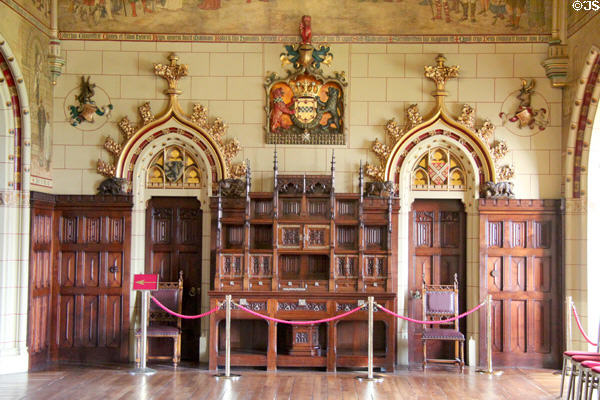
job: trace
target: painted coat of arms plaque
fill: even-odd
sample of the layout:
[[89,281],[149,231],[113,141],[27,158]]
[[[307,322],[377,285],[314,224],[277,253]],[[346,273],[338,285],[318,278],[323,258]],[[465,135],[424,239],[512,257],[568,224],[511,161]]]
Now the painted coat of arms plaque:
[[298,45],[285,45],[286,53],[281,54],[282,65],[292,64],[294,70],[287,70],[287,77],[281,78],[275,73],[270,72],[264,82],[267,98],[266,113],[267,117],[266,132],[266,142],[270,144],[318,144],[341,145],[345,143],[344,109],[346,80],[344,72],[335,72],[330,76],[325,76],[321,69],[321,64],[330,65],[333,56],[328,45],[315,46],[311,42],[312,38],[310,22],[310,16],[303,16],[300,26],[302,41]]

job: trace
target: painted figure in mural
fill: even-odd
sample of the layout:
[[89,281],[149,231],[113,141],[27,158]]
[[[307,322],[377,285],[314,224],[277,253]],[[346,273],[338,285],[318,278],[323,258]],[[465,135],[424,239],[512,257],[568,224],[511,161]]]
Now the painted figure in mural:
[[509,23],[505,26],[512,27],[513,30],[517,30],[519,28],[520,18],[524,11],[525,7],[525,0],[507,0],[507,3],[509,15]]
[[286,104],[283,98],[284,92],[282,88],[276,88],[273,92],[273,96],[271,114],[271,132],[278,132],[282,129],[286,129],[292,124],[287,122],[283,118],[284,114],[294,115],[294,111],[292,109],[294,105],[294,99],[288,104]]
[[506,0],[491,0],[490,9],[490,10],[494,16],[494,21],[493,19],[492,25],[495,25],[498,19],[504,20],[506,13],[507,15],[506,4]]
[[[132,15],[133,17],[137,17],[136,9],[136,5],[139,0],[129,0],[131,8]],[[144,13],[148,13],[148,14],[152,13],[152,9],[148,8],[146,0],[141,0]]]
[[198,8],[206,10],[213,10],[220,9],[221,7],[221,0],[203,0],[198,6]]
[[465,21],[469,19],[469,14],[472,22],[476,22],[475,16],[476,6],[476,0],[462,0],[460,1],[463,11],[463,17],[459,20],[461,21]]
[[38,162],[39,166],[46,169],[50,167],[51,151],[52,144],[51,140],[50,117],[44,105],[41,84],[42,86],[43,73],[42,69],[45,64],[43,54],[40,48],[36,46],[35,49],[34,82],[34,92],[35,102],[34,107],[37,106],[37,110],[34,115],[37,119],[37,135],[33,137],[39,147],[39,155]]
[[330,86],[328,89],[328,97],[326,102],[321,101],[317,96],[317,102],[321,110],[322,114],[328,113],[332,116],[328,120],[325,126],[328,128],[334,125],[336,130],[340,128],[340,120],[341,116],[338,107],[338,101],[340,93],[338,89],[334,87]]
[[478,14],[487,15],[487,11],[489,8],[490,4],[490,0],[480,0],[481,10]]
[[302,39],[301,45],[302,44],[310,44],[311,42],[312,35],[311,24],[311,17],[308,15],[304,15],[301,20],[300,25],[300,32]]
[[435,10],[433,10],[433,3],[432,6],[432,13],[434,13],[433,19],[436,20],[441,20],[442,18],[442,8],[443,8],[445,15],[445,21],[449,23],[453,21],[452,20],[450,16],[450,10],[448,2],[448,0],[435,0]]

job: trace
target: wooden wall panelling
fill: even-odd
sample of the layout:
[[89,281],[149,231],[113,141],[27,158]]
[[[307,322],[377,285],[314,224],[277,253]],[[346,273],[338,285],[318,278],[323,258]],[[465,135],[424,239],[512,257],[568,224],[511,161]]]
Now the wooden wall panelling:
[[[480,222],[480,296],[482,300],[489,294],[493,296],[492,313],[492,355],[494,364],[554,368],[559,366],[563,340],[563,314],[561,309],[563,290],[563,268],[561,258],[562,219],[559,200],[479,200]],[[480,340],[480,364],[484,365],[487,361],[486,340]],[[480,336],[484,338],[487,331],[485,323],[486,313],[484,309],[480,314]]]
[[58,195],[56,199],[54,225],[53,231],[57,233],[53,246],[54,256],[52,303],[52,357],[56,360],[87,360],[127,362],[128,358],[131,218],[132,201],[131,196],[80,196]]
[[30,221],[31,225],[29,281],[28,322],[28,335],[27,344],[29,351],[29,369],[37,369],[45,366],[49,358],[52,275],[53,250],[52,246],[54,234],[53,230],[54,196],[50,194],[35,192],[31,192],[31,217]]

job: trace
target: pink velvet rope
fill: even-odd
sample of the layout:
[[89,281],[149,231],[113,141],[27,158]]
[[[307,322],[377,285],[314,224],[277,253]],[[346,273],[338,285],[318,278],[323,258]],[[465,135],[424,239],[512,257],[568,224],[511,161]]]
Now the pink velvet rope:
[[309,321],[291,321],[270,317],[251,310],[244,307],[234,302],[231,302],[236,306],[242,310],[261,318],[275,322],[293,325],[309,325],[323,323],[333,321],[345,317],[358,311],[367,305],[360,306],[354,309],[344,313],[328,318],[319,320]]
[[426,321],[418,320],[407,317],[397,314],[378,304],[375,305],[385,312],[398,318],[411,322],[419,324],[426,324],[424,325],[433,324],[446,324],[448,323],[464,317],[476,311],[482,307],[486,303],[483,302],[471,310],[452,318],[438,321]]
[[177,313],[169,309],[161,303],[154,297],[151,294],[150,298],[162,309],[168,313],[174,316],[184,319],[196,319],[204,317],[213,313],[216,312],[219,308],[218,306],[213,309],[201,314],[197,315],[189,316]]
[[572,308],[576,323],[581,333],[584,338],[590,345],[594,346],[598,346],[598,344],[597,343],[593,343],[588,337],[582,327],[579,317],[577,313],[576,308],[574,303],[572,303]]

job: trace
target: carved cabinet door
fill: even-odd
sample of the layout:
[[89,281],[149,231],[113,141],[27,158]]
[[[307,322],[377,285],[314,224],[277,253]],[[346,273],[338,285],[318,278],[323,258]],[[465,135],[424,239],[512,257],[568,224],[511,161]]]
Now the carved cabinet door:
[[[409,240],[409,291],[408,308],[411,319],[424,319],[422,311],[422,285],[423,275],[427,284],[452,284],[454,280],[454,273],[458,274],[459,288],[459,308],[462,313],[465,309],[466,302],[465,221],[465,215],[462,203],[457,200],[415,200],[410,215]],[[421,336],[423,326],[411,323],[408,327],[409,353],[409,366],[421,366],[423,355]],[[428,343],[427,349],[429,358],[447,358],[449,353],[447,348],[440,343]],[[466,334],[466,324],[463,320],[460,327],[462,332]]]
[[[192,315],[201,313],[202,271],[202,214],[200,202],[195,198],[181,197],[154,197],[148,201],[146,216],[146,273],[158,274],[160,281],[178,281],[179,271],[183,271],[184,285],[183,305],[182,306],[183,314]],[[201,332],[200,320],[182,320],[182,359],[193,360],[199,360],[198,343]]]

